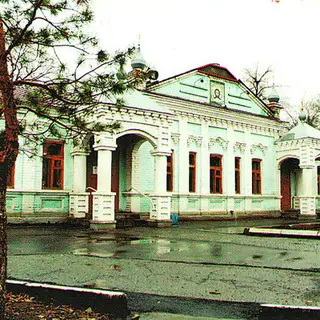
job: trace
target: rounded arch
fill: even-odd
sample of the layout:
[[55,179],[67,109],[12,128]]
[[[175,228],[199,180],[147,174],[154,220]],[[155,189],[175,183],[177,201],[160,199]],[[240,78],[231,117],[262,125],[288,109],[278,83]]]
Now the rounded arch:
[[150,142],[153,147],[156,148],[157,144],[157,138],[156,138],[149,133],[143,130],[139,129],[126,129],[124,130],[119,132],[115,135],[115,139],[117,139],[123,136],[128,135],[136,135],[143,138],[149,142]]
[[300,163],[300,159],[299,156],[295,155],[287,155],[283,156],[278,159],[277,160],[277,167],[280,171],[282,163],[286,160],[291,159],[295,159],[299,161]]

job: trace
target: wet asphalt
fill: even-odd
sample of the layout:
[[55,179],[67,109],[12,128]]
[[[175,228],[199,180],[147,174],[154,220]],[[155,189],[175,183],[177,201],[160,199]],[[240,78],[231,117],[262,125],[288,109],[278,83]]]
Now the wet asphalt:
[[[92,287],[124,291],[128,294],[129,308],[133,311],[142,312],[142,319],[170,319],[164,313],[183,314],[182,320],[187,316],[216,318],[249,319],[250,307],[238,312],[234,312],[234,316],[221,308],[206,307],[213,301],[228,301],[303,306],[320,306],[320,248],[318,239],[309,239],[247,236],[242,233],[245,227],[256,226],[277,225],[290,222],[286,220],[273,219],[249,221],[245,220],[198,222],[185,222],[176,227],[162,229],[142,227],[109,231],[105,233],[94,233],[89,229],[60,226],[10,226],[8,233],[9,248],[8,265],[8,277],[14,279],[52,283],[64,285]],[[231,306],[226,306],[226,310],[231,310]]]

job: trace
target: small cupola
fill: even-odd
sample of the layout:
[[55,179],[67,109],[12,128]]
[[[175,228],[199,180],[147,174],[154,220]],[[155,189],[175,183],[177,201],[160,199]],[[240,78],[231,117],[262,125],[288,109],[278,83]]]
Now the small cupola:
[[146,62],[144,58],[141,53],[140,45],[139,43],[137,50],[137,51],[131,62],[131,68],[132,66],[133,70],[137,70],[142,71],[147,67]]
[[280,112],[283,108],[283,107],[280,102],[279,104],[280,98],[280,97],[276,89],[274,83],[269,94],[267,98],[268,100],[268,104],[267,104],[270,110],[271,110],[275,117],[279,119],[280,117]]
[[157,80],[159,75],[157,71],[152,69],[147,65],[145,60],[142,54],[141,53],[140,43],[139,43],[135,54],[131,61],[131,63],[132,71],[129,73],[131,76],[136,81],[135,86],[138,89],[143,90],[147,88],[147,85],[149,85],[153,82]]
[[271,89],[271,92],[269,94],[267,98],[270,104],[271,103],[279,103],[280,99],[280,97],[276,89],[274,83]]
[[307,116],[305,110],[304,112],[304,108],[303,107],[300,111],[299,117],[298,117],[301,123],[306,123],[307,121]]

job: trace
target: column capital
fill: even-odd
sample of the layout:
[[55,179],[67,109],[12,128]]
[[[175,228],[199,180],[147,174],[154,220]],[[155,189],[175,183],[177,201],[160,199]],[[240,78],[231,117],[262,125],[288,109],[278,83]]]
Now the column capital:
[[88,151],[79,149],[75,149],[71,151],[71,155],[74,156],[88,156],[90,153]]
[[117,149],[116,148],[115,146],[110,146],[101,144],[99,145],[94,145],[93,148],[95,151],[105,150],[109,151],[113,151]]
[[117,144],[116,143],[115,138],[111,133],[107,132],[100,132],[95,135],[95,139],[93,147],[95,151],[102,150],[108,150],[113,151],[117,148]]

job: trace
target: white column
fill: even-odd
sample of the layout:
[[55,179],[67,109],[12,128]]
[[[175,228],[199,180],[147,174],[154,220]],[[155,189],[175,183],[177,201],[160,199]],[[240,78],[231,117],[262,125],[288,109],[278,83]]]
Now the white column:
[[88,154],[87,152],[86,152],[77,151],[72,153],[73,159],[73,192],[76,193],[82,193],[86,191],[87,167],[86,169],[86,158]]
[[72,152],[73,160],[73,191],[70,195],[70,215],[75,218],[85,218],[88,211],[88,193],[86,193],[86,181],[87,177],[86,162],[86,158],[88,154],[87,152],[80,150],[76,150]]
[[111,192],[111,170],[112,156],[112,152],[113,148],[100,148],[102,149],[97,148],[98,152],[98,156],[97,177],[97,192],[107,192],[105,193]]
[[166,183],[167,157],[170,153],[159,152],[155,152],[151,154],[154,156],[155,165],[154,166],[154,193],[159,193],[161,194],[166,193]]
[[116,193],[111,192],[111,179],[112,157],[112,151],[115,150],[116,146],[113,136],[107,133],[96,135],[94,149],[98,152],[97,175],[97,192],[94,193],[93,200],[93,218],[89,226],[93,229],[100,230],[114,228],[116,223],[115,218],[115,197]]

